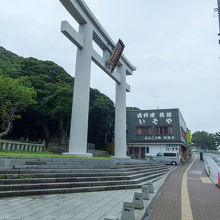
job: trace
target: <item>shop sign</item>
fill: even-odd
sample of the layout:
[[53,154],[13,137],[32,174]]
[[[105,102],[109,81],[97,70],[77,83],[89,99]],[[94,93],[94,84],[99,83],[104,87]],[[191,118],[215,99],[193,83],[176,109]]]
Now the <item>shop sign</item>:
[[152,111],[152,112],[139,113],[138,112],[136,116],[138,120],[139,125],[142,125],[146,123],[147,119],[151,120],[152,122],[152,124],[157,125],[159,120],[163,119],[165,123],[169,125],[172,124],[173,121],[172,116],[173,118],[172,112],[166,111],[168,112],[161,112],[158,114],[156,114],[156,113]]

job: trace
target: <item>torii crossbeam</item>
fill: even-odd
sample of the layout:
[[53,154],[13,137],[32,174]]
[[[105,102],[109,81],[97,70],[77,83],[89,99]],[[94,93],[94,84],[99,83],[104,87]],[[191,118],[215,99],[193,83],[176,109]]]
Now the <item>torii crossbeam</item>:
[[[79,156],[92,156],[92,154],[87,153],[87,140],[88,126],[89,104],[90,81],[91,69],[91,60],[95,63],[116,82],[115,118],[115,157],[122,158],[126,157],[127,146],[126,143],[126,91],[130,92],[130,87],[126,82],[126,75],[131,75],[136,69],[126,58],[123,54],[119,61],[119,65],[116,71],[112,73],[110,68],[106,66],[106,64],[110,57],[113,47],[114,49],[115,44],[95,17],[83,0],[59,0],[72,16],[79,24],[79,29],[78,33],[67,21],[61,21],[61,32],[73,43],[77,46],[77,54],[75,72],[75,77],[73,98],[73,102],[71,122],[69,148],[69,152],[64,154]],[[103,51],[103,56],[100,56],[93,48],[92,44],[93,40]]]

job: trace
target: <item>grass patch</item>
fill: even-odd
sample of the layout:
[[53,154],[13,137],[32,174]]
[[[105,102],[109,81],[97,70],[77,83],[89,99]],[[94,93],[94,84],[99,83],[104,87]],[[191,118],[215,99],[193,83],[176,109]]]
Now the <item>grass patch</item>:
[[[50,152],[45,151],[39,152],[20,151],[19,151],[18,150],[14,151],[0,151],[0,156],[15,157],[40,157],[57,158],[73,158],[90,159],[102,159],[115,160],[119,160],[115,158],[111,158],[109,155],[105,157],[101,156],[103,157],[82,157],[70,156],[58,154],[54,154]],[[121,160],[129,160],[127,159],[118,159]]]
[[4,179],[4,176],[0,176],[0,179]]

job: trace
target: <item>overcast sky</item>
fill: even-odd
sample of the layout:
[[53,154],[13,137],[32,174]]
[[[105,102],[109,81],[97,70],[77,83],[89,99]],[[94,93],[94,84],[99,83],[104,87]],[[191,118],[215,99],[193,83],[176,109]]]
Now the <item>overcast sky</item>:
[[[160,109],[167,108],[179,108],[189,128],[194,132],[198,130],[205,130],[209,132],[215,132],[220,131],[220,47],[218,43],[218,19],[214,13],[214,9],[217,5],[217,0],[186,0],[182,1],[172,0],[110,0],[85,0],[92,11],[113,40],[117,42],[118,38],[122,39],[126,46],[124,54],[138,69],[132,76],[127,76],[127,81],[131,86],[131,92],[127,94],[127,106],[133,106],[143,109],[156,109],[156,96],[158,96],[158,105]],[[76,48],[60,31],[60,20],[68,20],[73,26],[77,27],[75,22],[58,0],[0,0],[0,45],[17,54],[24,57],[33,57],[44,60],[51,60],[62,66],[70,75],[74,76],[76,53]],[[115,83],[93,63],[92,68],[91,88],[96,88],[115,101]]]

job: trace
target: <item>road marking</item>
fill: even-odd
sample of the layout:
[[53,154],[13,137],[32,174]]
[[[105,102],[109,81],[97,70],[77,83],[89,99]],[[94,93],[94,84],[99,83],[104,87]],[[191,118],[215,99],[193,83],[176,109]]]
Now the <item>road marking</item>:
[[194,159],[185,171],[183,175],[181,191],[181,220],[193,220],[193,218],[191,206],[189,196],[187,181],[187,177],[189,169],[191,168],[197,157],[197,154],[196,157]]
[[188,177],[187,179],[194,180],[200,180],[200,178],[192,178]]
[[204,183],[212,184],[211,179],[210,181],[209,177],[200,177],[201,181]]

